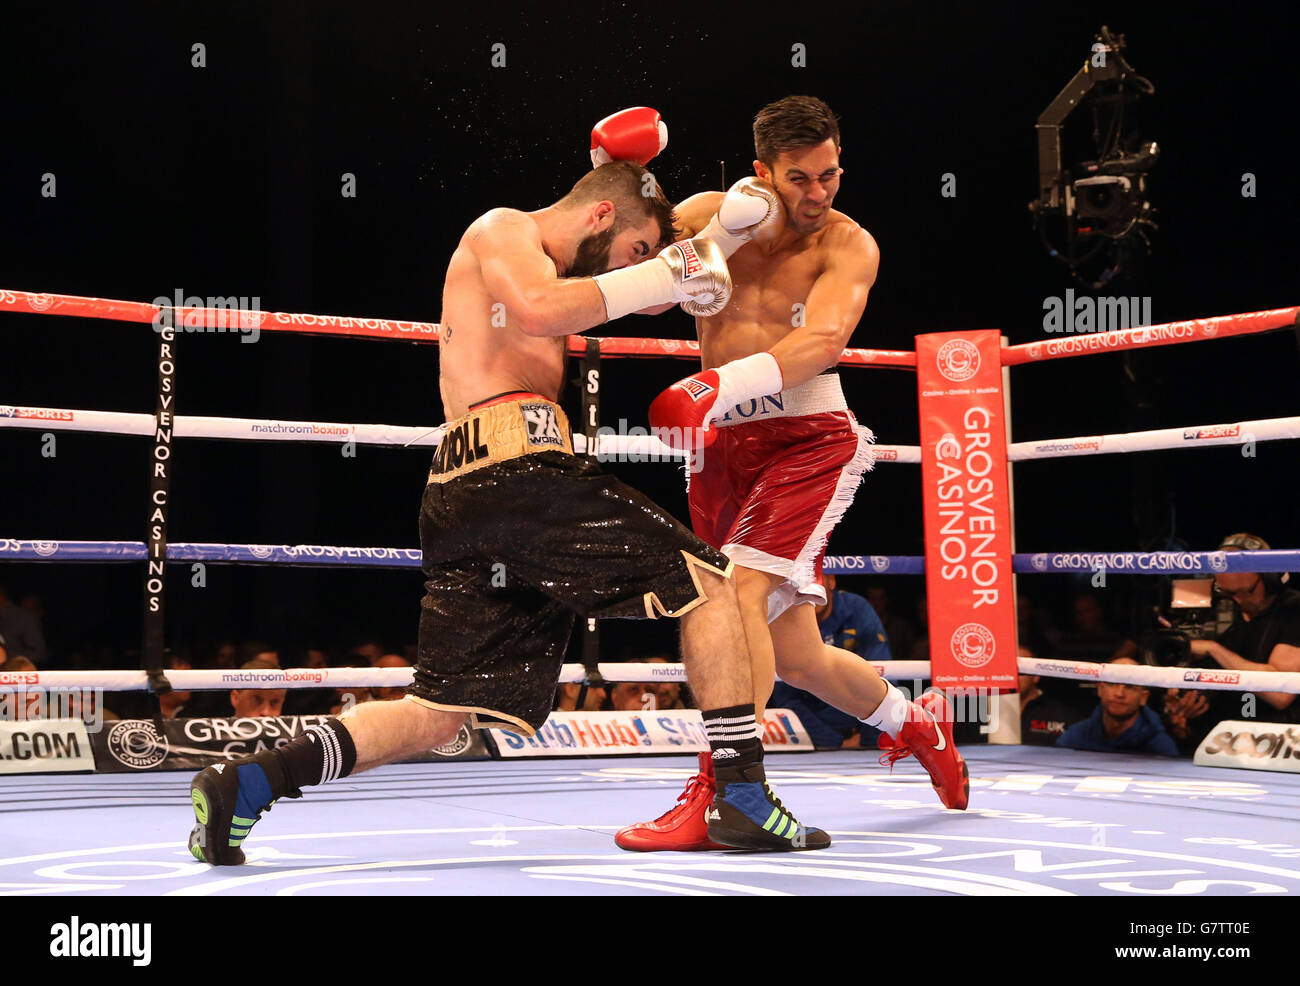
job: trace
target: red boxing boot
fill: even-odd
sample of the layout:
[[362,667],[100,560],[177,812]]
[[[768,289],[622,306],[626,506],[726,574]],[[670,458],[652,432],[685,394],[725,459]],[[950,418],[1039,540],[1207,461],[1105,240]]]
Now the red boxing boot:
[[940,692],[931,689],[911,704],[913,712],[904,723],[897,737],[892,740],[882,733],[878,746],[887,751],[879,762],[890,765],[913,754],[929,774],[934,788],[944,806],[950,809],[964,810],[968,806],[969,790],[969,775],[964,759],[955,746],[952,728],[952,706]]
[[730,848],[712,841],[708,837],[705,813],[715,796],[716,788],[711,751],[699,753],[699,772],[690,779],[674,807],[654,821],[635,824],[619,830],[615,836],[616,845],[626,850],[648,852],[655,851],[683,851],[724,850]]

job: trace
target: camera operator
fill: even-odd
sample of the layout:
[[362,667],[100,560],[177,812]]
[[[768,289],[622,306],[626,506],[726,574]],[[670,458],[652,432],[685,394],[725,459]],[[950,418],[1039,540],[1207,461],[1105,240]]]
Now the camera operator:
[[[1215,589],[1235,603],[1236,617],[1230,626],[1215,639],[1191,640],[1191,655],[1211,661],[1227,670],[1300,672],[1300,591],[1287,587],[1287,574],[1238,572],[1219,574],[1215,580]],[[1254,717],[1277,722],[1300,722],[1300,707],[1296,694],[1261,691],[1255,693],[1266,705],[1254,713]],[[1211,724],[1222,719],[1241,719],[1247,717],[1241,693],[1213,692]],[[1269,550],[1269,546],[1262,538],[1246,533],[1229,535],[1219,546],[1219,550]]]

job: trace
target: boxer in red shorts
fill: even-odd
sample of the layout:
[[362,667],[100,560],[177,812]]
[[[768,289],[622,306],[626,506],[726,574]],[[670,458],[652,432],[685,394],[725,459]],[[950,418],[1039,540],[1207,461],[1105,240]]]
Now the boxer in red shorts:
[[[734,290],[728,307],[714,316],[696,318],[704,370],[666,389],[650,407],[651,426],[663,440],[698,456],[688,485],[691,518],[696,534],[735,562],[742,614],[750,644],[756,708],[762,711],[778,672],[783,680],[882,730],[891,763],[912,753],[925,766],[945,807],[965,809],[970,789],[966,767],[953,742],[951,708],[940,692],[927,692],[913,704],[856,654],[823,643],[812,604],[826,601],[820,577],[826,542],[872,463],[871,433],[857,424],[845,401],[835,366],[863,312],[880,263],[877,245],[867,230],[831,207],[841,178],[839,131],[833,112],[820,99],[793,95],[762,108],[754,122],[756,177],[744,179],[727,193],[702,192],[677,207],[676,220],[684,235],[711,239],[729,258]],[[674,808],[656,820],[621,829],[615,839],[622,848],[642,851],[710,849],[704,814],[713,796],[711,762],[702,755],[701,767]]]

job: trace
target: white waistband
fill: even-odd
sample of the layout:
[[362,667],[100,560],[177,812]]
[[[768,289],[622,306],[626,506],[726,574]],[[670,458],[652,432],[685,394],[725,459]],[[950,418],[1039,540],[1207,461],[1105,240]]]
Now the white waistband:
[[817,376],[796,387],[787,389],[778,394],[745,402],[732,408],[725,416],[713,422],[715,426],[724,427],[753,421],[848,410],[838,373]]

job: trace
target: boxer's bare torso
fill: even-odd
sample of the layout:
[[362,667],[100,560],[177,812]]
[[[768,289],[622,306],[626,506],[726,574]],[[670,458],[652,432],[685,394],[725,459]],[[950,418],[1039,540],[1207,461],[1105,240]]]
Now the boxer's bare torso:
[[556,400],[563,382],[566,336],[535,336],[522,331],[503,300],[493,297],[486,284],[478,251],[492,234],[500,234],[504,225],[516,239],[519,249],[533,247],[549,267],[550,274],[555,277],[555,263],[545,255],[540,232],[529,213],[501,209],[485,214],[468,227],[450,260],[445,278],[442,302],[439,383],[444,412],[448,421],[466,414],[470,404],[507,391],[528,391]]
[[[711,368],[756,353],[770,350],[806,322],[806,308],[815,283],[838,261],[856,262],[864,251],[875,252],[874,239],[850,217],[832,209],[825,226],[815,232],[797,236],[786,230],[768,244],[749,243],[728,260],[734,286],[730,303],[719,315],[696,319],[703,368]],[[684,238],[702,231],[719,208],[724,192],[706,192],[690,197],[675,211]],[[874,280],[874,260],[871,273]]]

